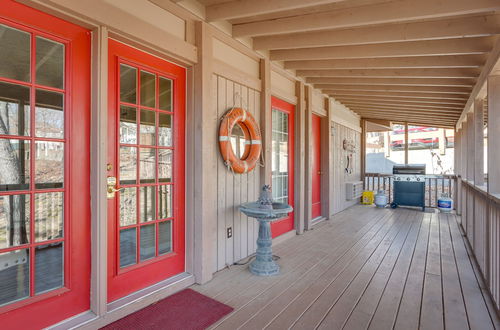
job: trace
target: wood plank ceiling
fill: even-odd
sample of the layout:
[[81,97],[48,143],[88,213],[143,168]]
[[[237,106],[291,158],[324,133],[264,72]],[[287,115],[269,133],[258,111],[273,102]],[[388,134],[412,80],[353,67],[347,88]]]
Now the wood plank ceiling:
[[198,0],[206,7],[207,21],[229,21],[233,27],[233,37],[253,37],[254,50],[269,51],[271,60],[284,62],[285,69],[293,70],[307,82],[343,103],[362,117],[443,126],[454,126],[469,100],[483,69],[500,48],[500,0],[280,0]]

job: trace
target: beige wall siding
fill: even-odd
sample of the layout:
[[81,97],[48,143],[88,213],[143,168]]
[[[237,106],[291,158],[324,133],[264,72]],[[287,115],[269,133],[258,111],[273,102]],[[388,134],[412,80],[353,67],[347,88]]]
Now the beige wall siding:
[[[213,187],[217,200],[217,251],[213,251],[217,256],[214,271],[219,270],[255,252],[258,227],[256,220],[245,216],[239,210],[239,205],[243,203],[257,200],[259,188],[260,166],[256,167],[254,171],[246,174],[234,174],[224,164],[222,156],[218,155],[217,174],[217,187]],[[234,106],[242,107],[250,112],[259,123],[260,114],[260,92],[220,76],[213,74],[212,86],[216,100],[216,109],[219,122],[225,112]],[[227,238],[227,230],[231,226],[233,234],[232,238]]]
[[329,102],[330,102],[330,106],[333,110],[332,117],[334,121],[345,126],[358,131],[361,132],[361,128],[360,117],[345,106],[339,102],[335,101],[332,97]]
[[245,55],[223,42],[215,38],[213,40],[213,54],[214,58],[254,78],[258,79],[260,74],[259,67],[259,62]]
[[293,104],[297,104],[296,89],[296,82],[288,78],[273,70],[271,70],[270,78],[271,80],[271,91],[273,95],[283,100]]
[[[361,134],[357,131],[332,121],[333,137],[333,179],[334,191],[332,205],[333,214],[337,213],[357,203],[359,201],[357,200],[350,201],[346,200],[346,182],[361,180],[361,165],[361,152],[360,148],[361,144]],[[356,147],[355,152],[350,152],[343,149],[343,144],[344,138],[353,141]],[[344,171],[347,165],[347,156],[351,153],[353,154],[353,174],[348,174]]]

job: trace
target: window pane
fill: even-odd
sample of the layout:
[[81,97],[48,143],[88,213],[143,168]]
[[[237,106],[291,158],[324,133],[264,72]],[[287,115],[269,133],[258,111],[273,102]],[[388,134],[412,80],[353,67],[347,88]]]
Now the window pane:
[[167,78],[160,77],[159,84],[159,107],[162,111],[163,110],[173,111],[172,106],[172,81],[169,79],[165,79]]
[[155,220],[156,212],[156,191],[155,186],[148,186],[144,187],[140,187],[140,221],[145,222]]
[[37,84],[63,89],[64,87],[64,45],[41,37],[36,37],[36,78]]
[[288,186],[289,182],[288,177],[288,153],[289,155],[288,146],[288,125],[289,115],[281,111],[273,109],[272,146],[272,194],[275,201],[287,203],[288,201]]
[[124,102],[136,104],[137,74],[137,69],[121,63],[120,68],[120,98],[121,102]]
[[172,186],[168,185],[161,185],[163,186],[159,186],[159,218],[162,219],[168,218],[172,217]]
[[35,194],[35,206],[34,204],[35,212],[35,241],[38,242],[55,239],[63,237],[63,221],[64,217],[63,202],[63,192],[51,192],[49,193],[43,193]]
[[155,149],[151,148],[140,148],[140,183],[154,183],[156,176],[156,159],[155,155],[156,155]]
[[131,225],[136,223],[137,215],[137,199],[136,190],[135,186],[130,188],[124,188],[120,194],[120,226],[126,226]]
[[30,196],[25,194],[21,195],[14,195],[0,196],[0,249],[29,243],[29,238],[30,200]]
[[171,182],[172,180],[172,157],[173,153],[172,150],[168,149],[158,149],[159,154],[158,158],[159,176],[159,181],[162,182]]
[[156,135],[155,133],[156,129],[156,125],[155,112],[147,110],[141,110],[140,125],[140,145],[156,145]]
[[3,125],[0,125],[0,134],[5,135],[13,135],[26,136],[30,135],[30,92],[28,87],[0,82],[0,121]]
[[55,92],[52,92],[38,89],[36,90],[35,127],[35,133],[37,137],[58,138],[64,138],[64,114],[63,110],[64,106],[63,94]]
[[120,231],[120,267],[123,267],[137,263],[136,262],[136,249],[137,245],[136,238],[136,228],[129,228]]
[[120,185],[127,184],[135,184],[137,175],[137,148],[133,147],[120,147]]
[[140,229],[140,260],[142,261],[153,258],[155,255],[155,249],[156,241],[155,226],[153,223],[152,225],[142,226]]
[[64,143],[58,142],[36,141],[35,144],[35,167],[36,171],[35,176],[35,187],[38,189],[42,189],[59,188],[63,187],[64,175]]
[[0,23],[0,76],[3,77],[27,82],[30,81],[30,42],[31,37],[29,33],[23,32],[6,26]]
[[159,113],[159,140],[158,144],[161,146],[172,146],[172,116],[168,114]]
[[140,72],[141,86],[141,105],[153,108],[156,107],[156,77],[154,74],[143,71]]
[[2,253],[0,253],[0,305],[2,305],[28,297],[30,289],[29,284],[29,249],[24,249],[22,250],[13,251]]
[[64,251],[62,242],[50,244],[36,247],[35,254],[35,293],[38,294],[62,287],[64,282],[64,271],[63,273],[64,265]]
[[137,144],[137,123],[136,121],[137,111],[135,108],[124,106],[120,106],[120,142],[127,144]]
[[171,226],[172,221],[165,221],[167,222],[163,222],[159,223],[159,254],[169,253],[172,249],[172,239],[171,234],[172,230]]
[[29,158],[30,152],[30,142],[26,141],[9,139],[0,139],[0,190],[3,191],[24,190],[29,188],[30,162]]

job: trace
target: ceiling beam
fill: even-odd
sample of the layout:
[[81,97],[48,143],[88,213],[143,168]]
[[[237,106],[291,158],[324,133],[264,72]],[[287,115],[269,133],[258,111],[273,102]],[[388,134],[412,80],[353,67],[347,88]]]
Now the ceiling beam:
[[369,121],[372,120],[380,120],[380,119],[392,121],[390,122],[394,123],[398,123],[407,122],[408,124],[420,126],[426,126],[437,127],[442,128],[453,129],[455,125],[455,122],[450,123],[432,120],[428,120],[423,119],[419,120],[414,120],[390,118],[382,118],[385,116],[379,117],[381,116],[374,116],[367,114],[369,115],[364,115],[360,118],[365,119]]
[[437,103],[429,104],[425,104],[409,103],[393,101],[375,101],[353,100],[342,100],[341,103],[348,106],[366,106],[379,107],[377,106],[386,107],[393,107],[413,109],[419,109],[424,108],[441,110],[451,110],[453,111],[462,110],[461,106],[457,105],[435,104]]
[[407,78],[477,78],[481,73],[481,69],[471,69],[465,68],[467,69],[369,69],[333,70],[296,70],[296,76],[307,77],[356,77],[379,78],[392,78],[394,77]]
[[500,14],[469,17],[450,18],[434,21],[417,22],[393,24],[338,30],[326,30],[302,33],[297,33],[282,35],[278,35],[255,37],[253,43],[254,49],[259,50],[269,50],[327,46],[337,46],[397,42],[439,39],[486,36],[500,34]]
[[310,6],[330,4],[345,0],[271,0],[237,0],[235,1],[225,2],[208,6],[206,8],[206,17],[207,21],[211,21],[226,20],[244,17],[248,17],[254,15],[260,15],[287,10],[304,8]]
[[425,56],[457,55],[478,54],[483,54],[491,51],[494,43],[494,37],[479,37],[477,38],[470,38],[416,41],[388,43],[381,45],[377,44],[346,46],[337,46],[306,48],[275,50],[270,51],[270,60],[304,60],[327,59],[369,58],[378,57],[392,57]]
[[417,98],[443,99],[454,100],[466,101],[468,96],[463,96],[459,94],[438,94],[428,93],[430,94],[423,93],[401,92],[402,93],[392,92],[388,92],[366,91],[343,91],[327,90],[323,90],[323,93],[330,95],[334,97],[337,95],[351,95],[355,96],[359,95],[372,96],[390,96],[404,98],[410,97]]
[[367,110],[376,109],[394,111],[416,112],[435,113],[446,115],[451,115],[455,117],[459,116],[462,111],[459,109],[439,109],[420,107],[422,108],[416,107],[414,108],[410,107],[394,105],[393,106],[389,105],[375,105],[355,104],[351,104],[347,103],[345,105],[352,109],[369,109]]
[[448,56],[423,56],[380,58],[347,59],[313,60],[301,60],[285,61],[284,64],[285,69],[373,69],[377,68],[382,69],[411,68],[477,68],[482,66],[487,59],[487,55],[450,55]]
[[397,110],[375,109],[377,108],[370,109],[356,108],[349,108],[353,111],[361,115],[368,114],[380,114],[394,116],[407,119],[411,118],[436,119],[447,120],[451,122],[458,120],[459,115],[450,115],[442,114],[435,112],[436,113],[430,112],[417,112],[417,111],[410,113],[406,112],[406,113],[402,110],[399,111]]
[[423,19],[428,19],[485,12],[494,11],[500,9],[500,2],[496,0],[423,0],[400,0],[340,10],[261,21],[235,25],[233,27],[233,37],[256,36],[328,29],[352,28],[350,27],[400,22]]
[[475,84],[475,79],[458,79],[436,78],[338,78],[318,77],[306,78],[306,83],[317,84],[346,85],[371,85],[369,86],[380,85],[382,86],[387,85],[410,86],[438,86],[461,87],[465,87],[472,88]]
[[428,86],[394,86],[386,85],[382,86],[358,85],[342,85],[320,84],[315,84],[314,87],[320,89],[326,89],[338,91],[380,91],[403,92],[411,92],[434,93],[438,94],[445,93],[469,95],[471,91],[471,88],[456,87]]
[[402,98],[403,97],[379,96],[364,96],[360,95],[356,96],[349,96],[337,95],[333,98],[341,103],[350,101],[367,102],[391,102],[401,104],[418,104],[416,105],[425,104],[448,105],[463,108],[466,102],[465,100],[449,100],[436,98],[434,99],[427,99],[406,97]]

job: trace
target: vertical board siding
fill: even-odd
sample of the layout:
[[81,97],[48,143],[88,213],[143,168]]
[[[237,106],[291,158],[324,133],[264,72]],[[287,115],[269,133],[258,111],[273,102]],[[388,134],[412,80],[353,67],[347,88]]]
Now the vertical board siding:
[[[254,253],[256,248],[256,240],[258,227],[255,220],[244,215],[239,210],[239,205],[243,203],[256,200],[258,196],[259,186],[260,166],[258,165],[252,172],[244,174],[235,174],[225,166],[222,158],[218,153],[217,173],[213,174],[217,176],[217,187],[214,187],[214,191],[217,195],[217,251],[213,253],[217,256],[214,272],[223,268]],[[228,79],[219,75],[213,74],[214,101],[219,125],[223,115],[233,107],[241,107],[250,112],[258,123],[260,118],[260,92]],[[227,238],[227,229],[232,227],[232,238]]]
[[[334,195],[332,205],[333,214],[340,212],[349,207],[357,203],[358,199],[350,201],[346,200],[346,182],[361,180],[361,133],[335,122],[332,122],[334,132],[333,133],[333,186]],[[355,146],[355,151],[353,152],[353,170],[352,174],[348,174],[344,171],[347,164],[347,155],[352,153],[343,149],[343,140],[346,139],[353,141]]]

